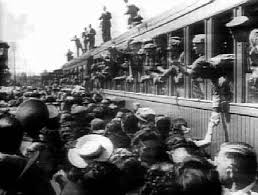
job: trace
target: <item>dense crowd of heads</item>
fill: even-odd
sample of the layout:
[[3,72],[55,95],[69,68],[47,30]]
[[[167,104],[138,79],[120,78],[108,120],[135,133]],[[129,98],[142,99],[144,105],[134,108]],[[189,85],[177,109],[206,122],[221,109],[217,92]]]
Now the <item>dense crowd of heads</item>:
[[252,146],[245,143],[231,142],[222,144],[218,153],[215,158],[211,158],[201,145],[190,136],[190,126],[185,119],[181,118],[172,119],[168,116],[156,114],[154,110],[148,107],[143,107],[137,102],[132,110],[125,108],[126,103],[124,100],[110,99],[98,93],[87,93],[83,90],[76,91],[68,88],[60,87],[54,88],[48,87],[44,89],[21,89],[15,91],[4,101],[9,107],[1,112],[0,119],[0,169],[1,173],[0,182],[0,187],[3,191],[15,193],[21,192],[25,194],[54,194],[59,193],[63,195],[88,194],[94,195],[107,194],[118,194],[162,195],[173,194],[177,195],[200,194],[210,194],[215,195],[224,194],[228,191],[236,193],[245,190],[249,192],[255,184],[257,164],[256,154]]

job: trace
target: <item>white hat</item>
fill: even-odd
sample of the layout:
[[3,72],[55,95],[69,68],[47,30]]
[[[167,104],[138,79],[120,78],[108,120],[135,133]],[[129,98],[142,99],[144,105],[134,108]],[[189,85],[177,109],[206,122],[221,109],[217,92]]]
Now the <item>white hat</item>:
[[195,35],[192,41],[194,43],[204,43],[205,41],[205,34],[198,34],[196,35]]
[[87,167],[88,163],[88,162],[95,161],[107,161],[110,157],[113,152],[113,145],[110,139],[101,135],[93,134],[89,135],[86,135],[78,139],[77,140],[77,144],[76,142],[75,148],[69,149],[68,154],[68,159],[72,165],[79,168],[83,168]]
[[135,116],[140,120],[146,122],[150,121],[154,121],[155,119],[155,114],[156,116],[155,110],[154,112],[151,108],[147,107],[143,107],[145,108],[138,108],[137,113],[136,111]]
[[249,22],[249,18],[246,16],[236,16],[238,17],[234,17],[231,21],[226,24],[226,27],[234,28],[235,27],[243,26]]

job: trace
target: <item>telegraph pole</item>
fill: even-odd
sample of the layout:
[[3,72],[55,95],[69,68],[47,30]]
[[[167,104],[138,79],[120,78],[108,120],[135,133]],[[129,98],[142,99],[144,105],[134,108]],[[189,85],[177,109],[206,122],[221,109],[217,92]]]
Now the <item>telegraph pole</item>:
[[15,44],[13,49],[14,53],[14,57],[13,55],[14,59],[14,85],[16,88],[16,51]]

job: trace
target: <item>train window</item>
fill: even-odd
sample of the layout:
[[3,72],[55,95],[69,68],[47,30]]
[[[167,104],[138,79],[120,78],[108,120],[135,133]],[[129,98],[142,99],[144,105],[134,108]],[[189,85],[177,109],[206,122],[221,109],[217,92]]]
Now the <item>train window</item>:
[[[206,99],[207,98],[206,93],[206,83],[204,79],[197,77],[199,78],[193,78],[192,76],[191,83],[191,88],[192,86],[191,94],[191,98],[204,99]],[[197,60],[200,58],[204,58],[205,53],[205,49],[204,47],[205,43],[201,43],[203,40],[201,39],[199,40],[200,44],[198,43],[196,44],[196,45],[192,44],[191,59],[191,64],[192,64]],[[204,22],[204,21],[197,23],[190,26],[191,32],[192,42],[196,35],[200,35],[205,33]],[[198,44],[201,48],[197,48],[196,46]]]
[[257,52],[258,40],[258,25],[256,21],[257,21],[258,15],[258,5],[256,4],[251,4],[251,5],[244,7],[244,12],[245,14],[249,19],[250,28],[248,30],[248,34],[246,38],[246,49],[245,47],[246,53],[246,59],[245,63],[246,71],[246,102],[249,103],[258,103],[258,56]]
[[227,63],[223,63],[223,67],[220,68],[221,78],[219,79],[225,81],[221,87],[222,99],[228,101],[233,101],[234,73],[233,75],[234,67],[234,42],[232,34],[230,32],[229,28],[226,27],[226,24],[231,20],[233,16],[233,12],[231,11],[230,11],[217,16],[213,18],[214,22],[213,29],[214,35],[212,41],[213,39],[213,45],[214,50],[211,54],[211,57],[219,57],[224,60],[228,62]]
[[185,97],[185,86],[184,75],[180,70],[180,66],[184,65],[184,36],[183,29],[181,29],[171,33],[169,37],[167,52],[168,50],[168,58],[167,58],[169,66],[168,68],[171,69],[171,74],[169,85],[171,90],[171,94],[172,96]]
[[167,38],[167,34],[162,34],[153,38],[154,43],[156,46],[156,57],[155,57],[157,73],[157,78],[154,79],[154,80],[156,87],[156,94],[161,95],[168,95],[168,80],[167,78],[163,78],[163,74],[164,72],[167,68],[167,42],[168,42]]

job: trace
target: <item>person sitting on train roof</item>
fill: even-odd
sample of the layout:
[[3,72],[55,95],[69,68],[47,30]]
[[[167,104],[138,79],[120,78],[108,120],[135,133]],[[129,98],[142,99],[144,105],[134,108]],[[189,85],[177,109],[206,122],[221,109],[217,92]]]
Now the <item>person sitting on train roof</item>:
[[143,19],[138,13],[140,9],[135,5],[133,4],[131,4],[127,1],[129,0],[124,0],[125,4],[126,2],[126,7],[127,9],[125,13],[125,15],[129,15],[128,22],[128,27],[131,28],[131,27],[140,23],[141,23],[142,19]]
[[215,163],[217,167],[217,170],[219,173],[220,180],[223,186],[223,194],[226,195],[257,195],[257,192],[252,191],[256,183],[257,177],[257,157],[256,152],[252,146],[246,143],[238,142],[228,142],[222,144],[218,153],[215,159]]

